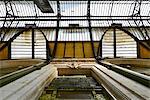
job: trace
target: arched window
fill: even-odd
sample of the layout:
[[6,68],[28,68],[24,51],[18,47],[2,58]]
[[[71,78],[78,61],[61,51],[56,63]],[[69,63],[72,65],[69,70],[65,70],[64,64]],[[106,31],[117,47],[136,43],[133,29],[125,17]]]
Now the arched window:
[[103,38],[102,43],[102,57],[114,58],[115,57],[130,58],[137,58],[137,44],[135,40],[130,36],[126,33],[118,29],[115,29],[115,32],[114,29],[111,29],[107,32],[106,32]]
[[17,37],[11,44],[11,59],[15,59],[26,58],[32,58],[32,32],[30,31],[26,31],[24,32]]
[[11,44],[11,59],[26,59],[30,58],[30,59],[34,58],[38,59],[36,58],[42,59],[46,59],[46,41],[43,35],[40,31],[36,30],[32,31],[34,30],[31,30],[24,32],[17,37],[16,38]]

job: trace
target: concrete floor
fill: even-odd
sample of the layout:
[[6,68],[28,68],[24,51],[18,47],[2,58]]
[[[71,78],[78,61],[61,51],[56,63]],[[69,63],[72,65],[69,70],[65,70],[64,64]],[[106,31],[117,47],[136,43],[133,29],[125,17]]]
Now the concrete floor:
[[[101,65],[97,64],[93,62],[89,63],[83,62],[78,62],[80,63],[77,68],[76,66],[73,67],[68,64],[64,62],[59,63],[55,62],[55,64],[53,63],[54,64],[51,63],[47,65],[39,70],[37,70],[27,75],[26,75],[19,79],[4,86],[0,88],[1,95],[0,98],[7,100],[37,100],[44,90],[44,88],[48,86],[48,84],[50,84],[54,78],[56,78],[60,76],[77,75],[84,75],[92,77],[103,87],[104,87],[107,92],[114,98],[116,98],[119,100],[141,100],[145,99],[147,100],[150,98],[149,93],[150,93],[150,89],[139,83],[121,75]],[[62,92],[59,92],[60,95],[64,95],[62,97],[68,93],[63,94]],[[77,81],[78,82],[75,81],[76,84],[81,83]],[[56,94],[55,90],[53,93]]]
[[38,99],[41,100],[56,100],[54,99],[61,100],[70,99],[70,100],[74,99],[79,100],[108,100],[108,99],[110,100],[107,95],[107,98],[106,96],[105,98],[106,94],[104,96],[103,92],[104,93],[103,91],[105,90],[102,90],[102,86],[100,86],[92,77],[88,77],[81,75],[83,76],[79,75],[81,76],[77,75],[79,76],[60,76],[56,78],[51,82],[49,86],[47,86],[43,92],[42,96]]

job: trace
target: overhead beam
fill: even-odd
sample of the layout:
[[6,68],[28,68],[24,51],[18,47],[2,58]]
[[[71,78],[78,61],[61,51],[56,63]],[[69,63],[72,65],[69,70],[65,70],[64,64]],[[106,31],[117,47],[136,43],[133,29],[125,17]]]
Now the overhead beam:
[[[36,29],[56,29],[57,27],[58,26],[54,27],[56,26],[44,26],[46,27],[41,26],[43,27],[33,28]],[[96,25],[98,26],[90,26],[93,28],[106,28],[106,29],[110,26],[102,26]],[[88,29],[90,27],[85,26],[82,26],[78,27],[73,28],[75,29]],[[122,26],[122,28],[126,28],[126,29],[130,28],[134,28],[137,29],[139,27],[133,26]],[[10,29],[25,29],[25,27],[10,27]],[[64,27],[59,27],[59,29],[70,29],[70,27],[66,26],[62,26]],[[146,26],[146,28],[150,28],[150,26]]]
[[[113,18],[126,18],[131,19],[132,17],[135,18],[133,17],[138,18],[142,17],[140,18],[144,19],[148,19],[146,20],[150,19],[147,17],[150,17],[150,16],[142,16],[144,15],[139,16],[108,16],[110,15],[106,16],[99,16],[100,15],[97,16],[93,15],[89,17],[92,17],[90,18],[95,17],[106,18],[107,16],[108,20],[110,17]],[[52,17],[53,18],[57,18],[57,14],[56,16],[19,16],[15,15],[15,17],[16,18],[47,18]],[[70,17],[84,17],[85,18],[89,16],[85,15],[83,16],[61,16],[61,18]],[[5,16],[0,16],[0,18],[5,18]],[[14,17],[10,16],[8,17],[10,18],[14,18]],[[138,19],[137,19],[135,20],[140,20]]]
[[[49,0],[52,1],[72,1],[70,0]],[[91,0],[94,1],[113,1],[111,0]],[[14,1],[25,1],[23,0],[11,0]],[[82,1],[80,0],[71,0],[74,1]],[[121,1],[128,1],[126,0],[118,0]],[[28,1],[34,1],[32,0],[25,0]],[[136,1],[134,0],[127,0],[130,1]],[[89,1],[87,0],[81,0],[84,1]],[[117,0],[112,0],[115,1],[119,1]],[[149,1],[147,0],[142,0],[145,1]]]
[[[142,19],[135,19],[127,18],[129,19],[123,18],[97,18],[91,17],[91,19],[89,20],[93,21],[129,21],[140,20]],[[37,19],[31,18],[17,18],[12,21],[57,21],[57,18],[53,19],[50,17],[48,18],[35,18]],[[62,18],[58,20],[63,21],[87,21],[88,19],[85,18],[87,17],[81,18],[73,18],[69,17],[71,18]],[[0,19],[0,21],[7,21],[11,21],[13,19],[9,19],[7,18],[6,20],[4,19]],[[150,21],[150,19],[146,18],[141,20],[145,21]]]

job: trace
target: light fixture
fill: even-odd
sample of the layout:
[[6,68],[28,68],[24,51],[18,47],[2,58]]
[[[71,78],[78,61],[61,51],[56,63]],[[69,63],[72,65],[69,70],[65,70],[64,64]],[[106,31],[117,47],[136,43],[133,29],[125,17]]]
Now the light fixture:
[[25,28],[36,28],[36,24],[25,24]]
[[112,23],[111,26],[114,27],[122,27],[122,24],[120,23]]
[[69,27],[75,28],[73,27],[79,27],[79,24],[69,24]]
[[53,9],[52,9],[51,5],[50,5],[48,0],[34,0],[34,2],[41,11],[41,12],[46,13],[54,13]]

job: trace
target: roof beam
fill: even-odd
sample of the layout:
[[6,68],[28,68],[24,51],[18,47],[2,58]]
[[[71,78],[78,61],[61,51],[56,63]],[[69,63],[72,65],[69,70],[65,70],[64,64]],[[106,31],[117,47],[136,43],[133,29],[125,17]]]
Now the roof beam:
[[[56,29],[58,27],[56,26],[57,27],[51,26],[46,26],[48,27],[43,27],[33,28],[36,29]],[[84,26],[80,26],[78,27],[74,27],[74,29],[88,29],[90,27]],[[108,28],[110,26],[90,26],[93,28]],[[128,28],[126,29],[130,28],[134,28],[137,29],[139,27],[133,26],[122,26],[122,28]],[[25,29],[25,27],[12,27],[9,29]],[[70,29],[70,27],[66,26],[67,27],[63,26],[65,27],[59,27],[59,29]],[[145,27],[148,28],[150,28],[150,26]]]
[[[90,20],[93,21],[132,21],[137,20],[135,21],[139,20],[141,19],[132,19],[118,18],[113,18],[115,19],[111,18],[96,18],[96,19],[91,17]],[[14,20],[12,21],[57,21],[57,18],[53,19],[49,18],[35,18],[37,19],[31,18],[17,18]],[[86,21],[89,19],[81,18],[71,18],[65,19],[67,18],[62,18],[58,20],[63,21]],[[9,19],[7,18],[6,20],[4,19],[0,19],[0,22],[3,21],[10,21],[13,19]],[[150,21],[150,19],[146,19],[148,18],[144,19],[141,20],[145,21]]]
[[[115,1],[128,1],[126,2],[131,1],[136,1],[134,0],[112,0]],[[35,1],[33,0],[10,0],[13,1]],[[70,0],[48,0],[51,1],[72,1]],[[113,1],[111,0],[91,0],[94,1]],[[80,0],[71,0],[74,1],[82,1]],[[84,1],[89,1],[87,0],[81,0]],[[144,1],[149,1],[147,0],[141,0]]]

